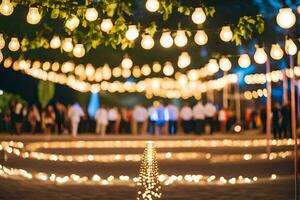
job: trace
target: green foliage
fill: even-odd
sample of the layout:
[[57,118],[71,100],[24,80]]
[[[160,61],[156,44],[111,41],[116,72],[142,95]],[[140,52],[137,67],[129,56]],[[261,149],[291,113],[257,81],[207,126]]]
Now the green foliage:
[[54,97],[55,90],[55,86],[54,83],[47,81],[39,80],[38,87],[38,98],[40,103],[43,109],[44,108],[48,105],[48,104],[50,100]]
[[14,94],[5,92],[1,95],[0,96],[0,112],[4,112],[9,109],[10,103],[14,100],[15,100],[22,103],[23,105],[27,105],[27,103],[21,96]]

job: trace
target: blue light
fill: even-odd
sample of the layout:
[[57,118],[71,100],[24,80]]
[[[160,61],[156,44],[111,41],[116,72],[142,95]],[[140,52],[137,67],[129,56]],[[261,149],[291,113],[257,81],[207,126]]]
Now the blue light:
[[88,107],[88,113],[89,117],[94,118],[95,115],[100,105],[99,96],[98,98],[98,93],[91,93],[89,102]]
[[253,73],[255,71],[255,67],[256,66],[252,65],[247,68],[234,67],[233,70],[233,72],[237,74],[238,78],[239,86],[244,86],[247,84],[244,81],[244,77],[249,74]]

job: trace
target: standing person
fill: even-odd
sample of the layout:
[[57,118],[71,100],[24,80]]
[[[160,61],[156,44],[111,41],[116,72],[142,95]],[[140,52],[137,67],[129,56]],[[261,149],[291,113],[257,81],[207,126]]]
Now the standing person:
[[116,122],[118,119],[118,112],[116,107],[113,107],[109,109],[108,112],[108,118],[109,122],[108,127],[108,132],[110,133],[114,133],[115,135],[117,130],[116,126]]
[[173,105],[175,104],[170,103],[167,107],[166,110],[167,108],[169,118],[168,127],[169,135],[175,135],[177,131],[177,123],[179,112],[177,106]]
[[195,124],[195,133],[199,135],[203,133],[204,131],[204,121],[205,117],[204,112],[204,107],[202,103],[202,101],[199,101],[193,108],[193,117]]
[[53,130],[54,132],[55,126],[55,118],[56,120],[55,112],[52,106],[50,104],[44,111],[42,114],[42,120],[43,128],[45,132],[45,133],[49,135]]
[[216,114],[216,108],[212,103],[211,101],[208,101],[204,107],[205,117],[206,126],[207,124],[209,127],[209,133],[212,135],[214,131],[214,118]]
[[260,114],[262,129],[262,133],[266,133],[266,120],[267,116],[266,109],[263,105],[260,110]]
[[133,120],[132,127],[132,131],[133,135],[142,134],[140,135],[145,135],[147,131],[147,124],[148,114],[147,110],[144,106],[140,105],[136,105],[138,106],[135,106],[132,115],[132,122]]
[[84,112],[80,105],[77,103],[76,103],[70,107],[68,111],[68,117],[70,120],[72,135],[74,137],[76,137],[77,136],[78,128],[79,123],[81,118],[82,117],[84,116]]
[[285,138],[291,137],[291,108],[289,103],[288,103],[284,105],[283,105],[281,109],[282,122],[281,125],[281,136],[283,136]]
[[168,113],[163,104],[161,100],[156,108],[156,125],[155,129],[156,133],[154,134],[159,135],[165,135],[166,133],[166,121],[167,123],[169,116],[168,118]]
[[23,110],[23,105],[19,102],[17,102],[15,107],[14,110],[14,114],[13,112],[14,117],[13,117],[15,125],[16,134],[20,134],[22,129],[23,117],[22,108]]
[[11,126],[12,122],[12,118],[10,109],[7,109],[4,114],[3,121],[4,119],[4,131],[8,133],[12,134],[12,128]]
[[57,101],[55,105],[56,121],[56,132],[60,134],[62,134],[64,131],[64,127],[65,129],[64,125],[66,109],[64,105],[58,102]]
[[272,129],[274,139],[280,139],[281,137],[280,119],[280,107],[278,103],[276,102],[273,107],[272,110],[272,122],[273,128],[272,126],[273,131]]
[[108,114],[107,110],[103,107],[100,107],[97,111],[95,115],[96,125],[96,134],[101,134],[99,135],[104,136],[106,132],[106,128],[108,124]]
[[40,120],[40,114],[36,106],[34,105],[32,105],[29,110],[27,118],[28,122],[30,126],[30,132],[31,134],[35,134],[36,132],[36,128],[37,124]]
[[219,111],[218,115],[218,119],[220,126],[220,131],[223,133],[225,133],[227,129],[227,122],[229,118],[228,113],[228,112],[227,108],[223,108]]
[[181,108],[180,112],[179,117],[180,115],[181,120],[184,133],[189,134],[192,130],[192,125],[193,111],[189,105],[187,104],[186,104]]
[[148,120],[149,124],[148,128],[148,132],[153,135],[154,133],[155,135],[155,128],[157,117],[156,109],[155,106],[150,106],[148,109],[148,117],[149,115]]

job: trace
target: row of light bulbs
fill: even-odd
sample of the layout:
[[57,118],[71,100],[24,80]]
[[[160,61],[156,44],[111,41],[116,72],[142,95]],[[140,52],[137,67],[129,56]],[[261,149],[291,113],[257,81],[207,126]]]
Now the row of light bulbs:
[[267,97],[267,89],[256,89],[258,90],[249,91],[245,91],[244,93],[244,97],[246,100],[250,100],[255,99],[262,97]]

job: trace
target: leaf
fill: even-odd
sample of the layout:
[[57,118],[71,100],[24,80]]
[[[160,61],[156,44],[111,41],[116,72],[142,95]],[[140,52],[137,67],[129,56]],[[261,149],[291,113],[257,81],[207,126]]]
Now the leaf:
[[51,12],[51,18],[54,19],[58,18],[60,15],[60,11],[57,7],[55,10],[54,8]]
[[40,103],[43,109],[44,108],[45,108],[53,97],[54,97],[55,90],[55,86],[54,83],[47,81],[39,80],[38,85],[38,98]]
[[[113,4],[108,4],[106,8],[106,13],[108,17],[113,17],[118,4],[116,3],[111,3]],[[123,10],[125,11],[123,12],[129,12],[127,11]]]

